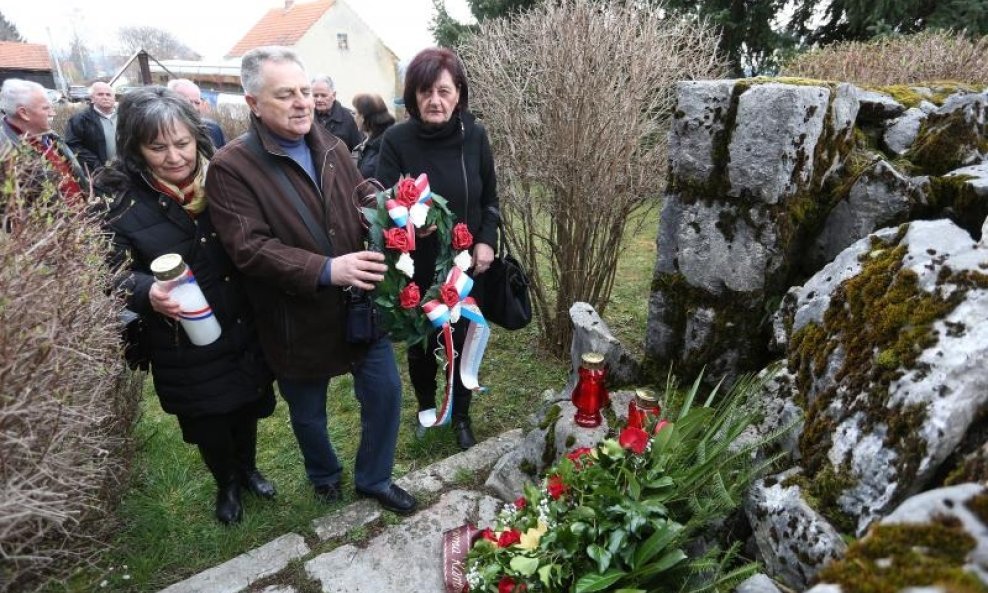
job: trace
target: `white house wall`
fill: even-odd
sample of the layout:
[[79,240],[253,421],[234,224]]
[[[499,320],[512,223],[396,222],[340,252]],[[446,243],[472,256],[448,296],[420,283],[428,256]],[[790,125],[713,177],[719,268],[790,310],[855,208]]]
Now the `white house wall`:
[[[394,113],[393,101],[398,89],[397,59],[360,17],[341,1],[337,1],[303,36],[294,47],[304,62],[310,76],[326,74],[333,78],[337,92],[337,98],[345,107],[352,108],[352,97],[361,93],[375,93],[381,96]],[[348,49],[338,48],[337,33],[347,33]]]

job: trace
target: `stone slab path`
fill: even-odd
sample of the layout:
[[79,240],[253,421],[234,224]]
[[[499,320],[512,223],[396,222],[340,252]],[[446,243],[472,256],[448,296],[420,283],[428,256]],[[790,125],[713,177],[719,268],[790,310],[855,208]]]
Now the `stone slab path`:
[[[297,593],[293,586],[273,585],[260,589],[251,586],[281,572],[293,561],[303,560],[307,577],[319,583],[323,592],[372,593],[406,593],[414,582],[414,590],[426,593],[443,592],[440,548],[442,532],[470,521],[486,525],[490,523],[502,502],[483,491],[457,488],[465,476],[475,476],[473,483],[481,483],[497,460],[520,445],[523,438],[522,430],[517,429],[487,440],[466,451],[449,457],[399,479],[396,484],[418,495],[442,494],[435,503],[385,529],[361,545],[345,544],[321,554],[313,553],[302,534],[290,533],[224,563],[163,589],[160,593],[238,593],[249,590],[264,593]],[[382,521],[382,512],[375,502],[360,500],[312,522],[312,533],[305,535],[321,542],[332,542],[358,527],[376,525]]]

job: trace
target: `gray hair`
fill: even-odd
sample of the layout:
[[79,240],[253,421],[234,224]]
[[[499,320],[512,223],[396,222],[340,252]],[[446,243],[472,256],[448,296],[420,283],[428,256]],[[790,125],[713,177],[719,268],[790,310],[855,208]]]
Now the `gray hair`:
[[195,87],[198,89],[198,85],[190,79],[184,78],[178,78],[176,79],[172,79],[167,82],[166,88],[169,90],[175,91],[179,88],[184,86]]
[[318,83],[326,83],[330,91],[335,91],[335,86],[332,78],[325,74],[318,74],[312,77],[310,84],[313,86]]
[[112,86],[105,82],[101,81],[94,81],[90,86],[88,90],[89,95],[91,96],[95,93],[97,85],[104,85],[111,90],[112,94],[113,90]]
[[10,115],[14,114],[19,107],[27,105],[36,91],[40,91],[44,94],[44,87],[38,83],[21,79],[11,78],[4,81],[0,90],[0,108],[5,114]]
[[259,94],[263,86],[260,72],[262,64],[269,61],[280,63],[285,62],[295,62],[304,71],[305,67],[296,53],[289,48],[281,46],[263,46],[249,51],[243,56],[241,64],[241,82],[245,93],[255,96]]

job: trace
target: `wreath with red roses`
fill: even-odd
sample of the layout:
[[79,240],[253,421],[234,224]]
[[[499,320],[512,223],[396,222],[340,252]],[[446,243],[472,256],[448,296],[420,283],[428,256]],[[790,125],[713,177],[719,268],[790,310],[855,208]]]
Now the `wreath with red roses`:
[[[369,226],[369,237],[372,248],[384,254],[387,271],[373,293],[383,326],[393,340],[403,340],[410,346],[424,341],[433,328],[421,305],[436,299],[450,307],[460,300],[456,287],[446,281],[451,268],[456,265],[465,271],[469,266],[469,252],[474,239],[464,223],[454,224],[455,216],[450,212],[445,199],[429,190],[427,179],[424,174],[415,179],[404,177],[392,188],[379,192],[375,196],[376,205],[362,208],[362,213]],[[434,225],[439,242],[439,247],[432,285],[424,289],[413,282],[414,266],[410,254],[415,250],[416,228],[427,228]]]

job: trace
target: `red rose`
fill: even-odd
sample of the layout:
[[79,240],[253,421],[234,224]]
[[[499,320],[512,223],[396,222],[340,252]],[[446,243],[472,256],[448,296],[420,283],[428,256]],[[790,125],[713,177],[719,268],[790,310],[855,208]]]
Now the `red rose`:
[[513,529],[509,529],[502,532],[499,537],[497,542],[498,548],[506,548],[521,541],[521,535],[520,531]]
[[419,193],[415,185],[414,179],[410,178],[403,178],[398,182],[395,193],[395,198],[398,203],[406,207],[410,207],[416,203]]
[[395,227],[384,231],[383,235],[385,240],[385,247],[393,250],[397,250],[403,253],[408,253],[410,250],[410,243],[407,232],[404,228],[399,228]]
[[480,537],[484,539],[492,542],[496,544],[498,540],[497,536],[494,533],[489,527],[480,532]]
[[457,223],[452,230],[452,245],[455,250],[464,250],[470,248],[473,243],[473,238],[466,224],[462,223]]
[[624,448],[629,449],[636,454],[643,453],[649,441],[649,434],[640,428],[628,426],[619,434],[619,444]]
[[451,283],[445,283],[440,288],[440,300],[448,307],[452,308],[460,301],[459,294],[455,286]]
[[526,508],[527,504],[527,501],[524,496],[517,498],[514,504],[517,510],[518,509],[522,509]]
[[592,461],[588,459],[582,459],[585,457],[591,457],[591,449],[587,447],[580,447],[566,454],[566,457],[573,462],[575,468],[578,469],[591,465]]
[[510,577],[505,575],[500,580],[498,584],[498,593],[522,593],[527,591],[527,585],[524,583],[517,583]]
[[406,285],[399,295],[399,304],[404,309],[412,309],[418,306],[421,300],[420,290],[416,283],[413,282]]
[[547,485],[547,491],[550,497],[557,501],[567,489],[567,487],[559,475],[554,475],[549,478]]

